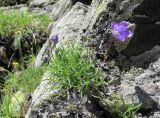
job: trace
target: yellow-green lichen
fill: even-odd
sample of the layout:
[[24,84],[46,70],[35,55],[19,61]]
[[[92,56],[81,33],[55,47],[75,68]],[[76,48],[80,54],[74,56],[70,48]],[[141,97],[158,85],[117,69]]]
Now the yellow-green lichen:
[[108,1],[109,0],[103,0],[101,4],[96,8],[96,13],[94,13],[98,16],[101,12],[105,10],[108,4],[107,5]]

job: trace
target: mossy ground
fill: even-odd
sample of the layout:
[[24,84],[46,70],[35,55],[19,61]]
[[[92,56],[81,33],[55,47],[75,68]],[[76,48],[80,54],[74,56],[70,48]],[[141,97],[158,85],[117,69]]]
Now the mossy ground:
[[[51,21],[50,17],[47,15],[39,16],[35,14],[31,14],[26,10],[0,10],[0,45],[1,50],[0,55],[1,57],[5,57],[0,60],[1,66],[2,66],[8,70],[12,71],[11,72],[7,72],[5,78],[3,77],[3,81],[0,83],[1,87],[1,98],[0,113],[0,117],[22,117],[24,112],[22,108],[26,107],[25,103],[30,95],[30,93],[34,91],[34,90],[40,83],[41,78],[43,74],[43,68],[34,69],[33,65],[35,60],[35,55],[38,51],[38,50],[47,39],[48,38],[48,34],[47,29],[48,25]],[[19,93],[23,93],[24,94],[19,94]],[[15,107],[16,105],[16,108],[12,108]]]
[[[31,14],[25,10],[23,11],[9,10],[0,10],[0,37],[1,41],[0,43],[0,47],[3,48],[3,51],[2,51],[8,60],[12,57],[12,59],[11,61],[15,60],[20,62],[20,58],[21,58],[27,55],[32,52],[33,53],[37,53],[38,51],[38,47],[39,49],[46,40],[47,40],[48,36],[47,27],[48,25],[51,21],[50,17],[48,15],[38,16],[34,14]],[[9,62],[3,62],[3,58],[1,61],[1,63],[6,67],[7,67]],[[11,56],[14,55],[13,57]],[[1,56],[1,52],[0,54]]]

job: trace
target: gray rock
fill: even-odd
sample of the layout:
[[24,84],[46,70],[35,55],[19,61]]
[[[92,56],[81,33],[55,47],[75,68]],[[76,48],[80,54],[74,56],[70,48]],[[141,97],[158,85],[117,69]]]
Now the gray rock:
[[29,10],[30,13],[34,13],[40,15],[50,14],[50,16],[54,5],[45,5],[47,6],[39,7],[30,7]]
[[[160,12],[159,7],[160,1],[158,0],[154,1],[146,0],[132,0],[134,1],[126,0],[113,1],[115,0],[111,1],[109,5],[104,12],[99,15],[102,15],[98,17],[97,21],[94,26],[95,28],[93,31],[93,37],[95,42],[94,42],[97,48],[97,53],[104,52],[106,52],[110,46],[109,45],[111,41],[113,38],[110,32],[110,26],[112,21],[120,22],[125,20],[136,24],[135,29],[133,29],[134,35],[126,46],[121,52],[124,55],[128,57],[138,55],[148,50],[150,50],[156,45],[158,45],[160,36],[159,32],[160,28],[160,25],[156,23],[160,20],[159,16]],[[119,51],[118,49],[113,46],[111,48],[109,53],[112,55],[116,55],[114,53]],[[125,43],[121,43],[119,47],[124,47],[123,44]]]
[[142,104],[142,108],[147,110],[148,109],[158,109],[160,104],[159,100],[160,100],[159,92],[160,92],[159,84],[160,84],[159,82],[153,82],[160,78],[158,78],[155,74],[154,72],[147,70],[145,72],[137,77],[136,77],[134,81],[130,81],[126,79],[127,80],[122,81],[120,86],[120,91],[119,91],[123,96],[126,102],[129,103]]
[[54,6],[57,1],[58,0],[34,0],[30,2],[29,6],[29,10],[31,13],[35,13],[40,15],[47,14],[45,13],[50,14],[51,14],[52,10]]
[[[42,80],[41,84],[38,86],[32,95],[32,101],[30,107],[26,116],[26,118],[33,118],[36,116],[38,116],[40,114],[38,110],[40,110],[40,108],[43,104],[45,101],[43,100],[49,100],[52,95],[54,95],[58,94],[60,90],[58,88],[59,85],[56,83],[52,84],[54,83],[51,84],[49,80],[49,75],[51,75],[47,72],[46,72],[43,77]],[[34,114],[34,117],[32,117],[32,115],[36,110],[36,114]],[[42,115],[44,115],[43,113]],[[52,89],[53,88],[55,89]]]
[[58,0],[34,0],[30,2],[30,7],[40,7],[50,4],[54,3]]
[[[73,91],[67,93],[63,91],[61,91],[60,86],[58,83],[54,83],[50,81],[49,80],[49,73],[45,73],[45,74],[43,77],[41,84],[37,88],[32,95],[32,101],[29,109],[27,114],[26,114],[25,118],[35,118],[39,117],[46,118],[53,118],[70,117],[68,118],[75,117],[81,117],[90,118],[95,116],[94,113],[96,110],[96,108],[92,102],[88,99],[87,100],[85,103],[83,103],[79,92]],[[91,111],[88,110],[93,110]]]
[[[160,109],[160,78],[159,74],[160,62],[160,55],[159,57],[160,46],[156,46],[151,50],[146,52],[138,56],[132,56],[129,60],[128,62],[133,63],[137,62],[139,64],[128,64],[121,66],[116,63],[119,58],[110,61],[109,60],[107,64],[109,69],[105,70],[107,78],[105,78],[109,81],[112,80],[112,84],[111,82],[107,87],[107,91],[102,91],[110,96],[113,99],[111,99],[107,97],[104,99],[100,100],[100,104],[103,108],[112,112],[116,112],[112,108],[114,105],[113,95],[115,94],[122,95],[124,100],[126,104],[133,104],[138,105],[136,104],[141,104],[141,108],[140,108],[143,112],[143,116],[145,116],[151,118],[157,117],[159,113]],[[118,67],[119,71],[120,72],[116,73],[115,72]],[[144,118],[140,116],[142,115],[138,116],[136,117],[138,118]],[[147,64],[145,63],[149,63],[149,65],[145,66],[143,66]],[[119,78],[119,82],[115,79]],[[129,66],[130,69],[125,68]],[[121,102],[119,101],[120,103],[118,104],[122,104],[122,100]],[[111,62],[114,65],[110,65]],[[146,69],[142,67],[147,67]],[[122,107],[124,106],[123,104]]]
[[[124,74],[123,78],[120,85],[118,85],[119,89],[118,88],[118,93],[121,93],[127,103],[142,104],[142,109],[147,110],[149,109],[154,111],[159,110],[160,110],[160,81],[159,72],[160,64],[159,66],[160,60],[159,58],[157,61],[155,61],[148,66],[148,68],[143,70],[144,72],[138,75],[138,76],[135,74],[131,75],[133,76],[131,77],[135,79],[130,80],[128,74]],[[154,53],[158,54],[158,53],[160,50],[159,46],[156,46],[153,50],[145,52],[144,54],[134,57],[135,60],[137,60],[137,62],[140,62],[136,59],[139,59],[143,57],[144,59],[149,58],[151,58]],[[157,57],[155,56],[153,57],[157,59]],[[142,61],[145,62],[145,60]],[[146,62],[148,62],[147,60]],[[132,58],[133,60],[133,57]]]
[[[96,0],[92,2],[91,6],[88,6],[78,2],[72,7],[72,3],[68,1],[64,0],[60,0],[56,5],[56,6],[53,10],[53,16],[55,16],[55,20],[57,20],[56,22],[52,23],[49,29],[51,29],[52,30],[48,41],[45,43],[37,57],[35,63],[35,67],[37,67],[41,65],[42,63],[42,55],[44,55],[47,48],[49,44],[49,40],[51,40],[53,36],[53,35],[58,34],[59,36],[59,46],[61,43],[61,41],[66,42],[65,39],[73,40],[73,39],[77,41],[82,38],[82,37],[84,34],[84,30],[87,30],[86,34],[89,33],[87,29],[92,29],[100,13],[105,10],[105,9],[110,2],[110,1],[105,0],[101,2],[96,1]],[[64,13],[64,9],[62,8],[66,8],[66,10]]]
[[60,18],[65,14],[63,13],[66,13],[71,9],[72,5],[73,5],[71,0],[59,0],[55,5],[53,8],[52,13],[54,21],[55,21]]
[[134,118],[160,118],[160,112],[159,111],[155,111],[157,112],[151,113],[150,114],[146,116],[142,116],[141,114],[138,115]]
[[58,34],[59,38],[59,43],[58,41],[57,47],[61,45],[67,41],[68,43],[68,39],[70,41],[79,40],[83,34],[83,29],[86,29],[87,25],[88,27],[89,22],[86,15],[88,15],[87,14],[89,7],[81,3],[76,3],[72,8],[72,9],[65,14],[62,18],[53,23],[52,30],[50,36],[48,40],[44,45],[38,55],[35,62],[35,67],[37,67],[41,65],[42,63],[42,56],[44,55],[47,48],[48,46],[49,48],[49,42],[55,34]]

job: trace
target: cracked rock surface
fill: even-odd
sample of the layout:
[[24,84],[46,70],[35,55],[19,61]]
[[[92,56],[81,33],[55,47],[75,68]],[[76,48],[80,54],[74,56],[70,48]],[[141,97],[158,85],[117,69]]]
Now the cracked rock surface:
[[[142,106],[139,113],[136,118],[160,118],[160,48],[159,44],[160,36],[160,22],[160,10],[159,8],[160,4],[160,0],[94,0],[90,3],[83,0],[68,1],[64,0],[61,0],[55,4],[57,9],[56,12],[54,7],[52,13],[55,18],[55,22],[52,24],[50,36],[48,40],[44,45],[38,55],[35,62],[36,67],[40,66],[42,63],[41,59],[45,52],[53,35],[58,34],[60,39],[58,46],[65,45],[65,42],[76,40],[77,42],[84,36],[91,38],[91,44],[95,49],[95,59],[100,60],[99,63],[106,75],[106,81],[111,81],[112,79],[113,83],[104,88],[103,93],[107,96],[111,94],[116,93],[121,94],[124,98],[125,102],[128,103],[141,104]],[[32,95],[32,102],[28,114],[27,118],[35,118],[40,117],[45,118],[49,117],[58,118],[90,118],[94,117],[99,118],[114,118],[114,116],[110,116],[107,110],[110,108],[105,108],[105,103],[102,101],[108,101],[104,99],[101,101],[96,101],[96,105],[88,98],[85,103],[89,104],[83,104],[82,100],[78,94],[78,93],[72,91],[69,93],[70,101],[66,96],[62,96],[62,98],[53,98],[57,91],[55,91],[48,89],[45,93],[42,88],[44,87],[43,81]],[[112,21],[120,22],[125,20],[135,24],[134,32],[134,36],[126,42],[122,42],[114,41],[112,47],[109,47],[110,41],[113,40],[110,31],[110,25]],[[44,85],[47,88],[52,88],[50,82]],[[70,108],[69,103],[71,106],[71,110],[66,110],[66,106]],[[107,54],[108,58],[104,58]],[[44,97],[46,93],[47,97]],[[36,97],[37,94],[40,97]],[[95,111],[96,108],[97,114]]]

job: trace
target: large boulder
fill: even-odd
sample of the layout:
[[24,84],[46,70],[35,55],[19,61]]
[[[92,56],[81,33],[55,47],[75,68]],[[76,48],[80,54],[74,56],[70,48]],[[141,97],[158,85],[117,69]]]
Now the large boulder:
[[61,42],[65,42],[65,40],[73,40],[73,39],[78,41],[78,39],[80,39],[83,33],[83,29],[87,29],[86,28],[89,24],[89,22],[87,14],[89,7],[81,3],[76,3],[72,8],[72,9],[67,12],[63,17],[52,24],[52,30],[49,38],[42,48],[38,55],[37,56],[35,63],[35,67],[36,67],[40,66],[43,62],[43,55],[46,55],[46,51],[48,48],[50,43],[49,43],[53,36],[57,34],[59,37],[59,41],[58,45],[61,45]]
[[[158,0],[93,0],[92,3],[87,2],[84,0],[66,1],[60,0],[56,6],[53,10],[53,15],[56,21],[50,27],[51,34],[49,38],[42,48],[37,57],[35,63],[35,67],[41,66],[43,63],[43,56],[48,55],[46,50],[50,49],[50,41],[53,37],[53,36],[58,34],[59,38],[59,42],[56,46],[65,45],[66,42],[75,40],[78,41],[84,36],[91,39],[91,45],[95,47],[95,58],[99,60],[99,64],[102,68],[106,74],[106,81],[112,81],[112,84],[110,84],[102,91],[106,96],[102,101],[97,102],[101,110],[107,112],[109,110],[103,101],[111,102],[107,100],[107,96],[116,93],[121,94],[123,97],[126,104],[141,104],[140,112],[145,116],[147,116],[150,118],[160,116],[159,109],[160,111],[160,95],[159,70],[160,66],[159,64],[160,52],[159,41],[160,37],[159,33],[160,27],[159,23],[160,17],[160,11],[159,9],[160,1]],[[53,95],[57,93],[52,91],[50,83],[43,84],[43,80],[40,85],[32,95],[33,101],[28,112],[28,117],[32,118],[32,116],[37,117],[37,114],[46,117],[50,114],[52,114],[52,117],[71,117],[70,114],[72,112],[68,112],[62,107],[63,112],[56,106],[54,102],[54,98],[48,102],[48,98]],[[110,42],[113,38],[110,32],[111,22],[115,21],[118,22],[124,21],[128,21],[135,24],[134,35],[127,43],[124,42],[114,41],[112,46],[109,46]],[[65,106],[63,101],[58,101],[60,106]],[[52,113],[49,113],[50,106],[54,109],[59,109],[57,110],[52,110]],[[45,93],[43,90],[44,84],[48,91]],[[75,106],[75,100],[72,101],[74,107],[77,107],[77,103]],[[83,109],[78,111],[83,114],[84,113]],[[76,102],[80,101],[79,97],[76,96],[77,101]],[[77,112],[74,108],[74,110],[74,114],[73,118]],[[67,98],[62,98],[66,102]],[[99,118],[102,118],[102,116],[95,116]],[[115,105],[114,101],[111,106]],[[43,105],[39,105],[39,103],[43,103]],[[55,8],[58,9],[57,13]],[[104,117],[107,117],[106,113]],[[92,111],[90,114],[94,113]],[[61,100],[59,97],[58,100]],[[66,11],[63,9],[67,9]]]
[[[109,30],[111,22],[115,21],[120,22],[125,20],[135,24],[136,26],[134,31],[134,35],[129,43],[126,47],[126,48],[122,50],[122,54],[129,57],[130,56],[137,55],[153,48],[154,46],[159,44],[160,35],[159,33],[160,27],[159,22],[160,18],[159,16],[160,12],[159,8],[160,2],[159,0],[150,1],[152,0],[136,0],[132,1],[128,0],[120,0],[114,1],[109,4],[109,5],[106,10],[101,15],[97,21],[95,25],[96,28],[93,33],[96,37],[95,40],[98,44],[97,43],[97,48],[98,52],[108,50],[108,45],[107,45],[110,41],[112,37]],[[125,43],[121,43],[121,45],[119,46],[121,46]]]
[[[159,105],[160,107],[160,94],[159,75],[157,75],[159,66],[159,57],[160,59],[159,51],[160,53],[159,42],[160,37],[159,33],[160,27],[159,22],[160,18],[159,16],[160,12],[159,8],[160,2],[159,0],[149,1],[151,0],[136,0],[132,1],[128,0],[113,0],[108,6],[100,15],[97,20],[94,26],[90,31],[93,38],[93,44],[96,48],[96,52],[97,58],[103,60],[107,60],[107,63],[100,63],[100,64],[106,73],[106,77],[107,81],[112,80],[114,84],[108,86],[109,93],[115,93],[123,95],[126,103],[142,104],[141,108],[143,115],[150,117],[156,117],[158,113],[159,117],[160,116],[159,112],[155,112],[160,110]],[[113,41],[113,47],[109,45],[113,37],[110,32],[110,27],[112,21],[119,22],[124,21],[128,21],[135,24],[134,35],[125,45],[126,42]]]
[[[148,51],[141,55],[132,58],[133,62],[137,62],[139,66],[140,65],[146,64],[150,59],[151,58],[156,61],[150,64],[148,68],[146,69],[141,68],[141,72],[138,74],[133,73],[134,70],[133,69],[129,71],[122,74],[121,84],[117,86],[119,87],[119,88],[118,92],[122,94],[124,97],[125,101],[132,103],[138,104],[142,104],[141,107],[144,111],[151,110],[159,110],[160,108],[160,83],[159,79],[160,67],[160,58],[156,59],[158,58],[156,57],[160,57],[160,47],[159,46],[155,46],[151,51]],[[139,69],[134,67],[134,69]],[[143,61],[140,60],[144,59],[143,60]]]

